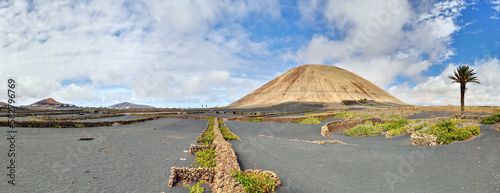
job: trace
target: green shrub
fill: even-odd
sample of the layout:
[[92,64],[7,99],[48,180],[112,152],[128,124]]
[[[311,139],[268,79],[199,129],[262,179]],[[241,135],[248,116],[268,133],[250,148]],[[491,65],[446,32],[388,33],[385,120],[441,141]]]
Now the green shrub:
[[484,118],[481,120],[481,124],[494,124],[498,122],[500,122],[500,114],[493,114],[495,115],[488,116]]
[[444,144],[448,144],[452,142],[453,140],[453,135],[452,135],[448,133],[439,133],[437,136],[437,142],[439,143],[443,142]]
[[482,132],[480,132],[480,127],[478,126],[466,126],[466,129],[471,132],[472,135],[478,135]]
[[262,122],[262,119],[260,118],[255,118],[257,119],[253,119],[252,122]]
[[400,116],[396,115],[395,115],[391,114],[393,115],[388,115],[387,118],[390,119],[402,119]]
[[318,118],[312,117],[307,117],[307,118],[302,120],[300,123],[305,124],[320,124],[321,122]]
[[480,130],[479,126],[468,126],[465,128],[458,127],[456,121],[459,122],[463,122],[463,120],[457,120],[451,119],[453,120],[450,120],[439,122],[433,125],[427,130],[422,133],[433,135],[437,137],[437,142],[440,143],[448,144],[454,141],[459,140],[463,140],[468,139],[473,136],[471,135],[476,135],[480,134]]
[[421,124],[415,127],[414,126],[415,131],[418,131],[423,129],[423,128],[428,126],[430,124],[427,122],[425,122]]
[[345,111],[341,112],[335,115],[334,118],[352,119],[360,118],[362,119],[372,117],[372,116],[365,114],[360,114],[349,111]]
[[214,118],[208,118],[209,122],[209,125],[207,130],[202,138],[197,139],[197,143],[198,142],[204,145],[208,145],[212,143],[215,138],[216,135],[213,130],[214,124]]
[[334,118],[339,118],[337,119],[344,118],[349,118],[352,113],[353,112],[346,111],[342,111],[344,112],[341,112],[335,115]]
[[231,133],[229,129],[225,127],[223,121],[219,119],[219,126],[224,139],[227,140],[237,140],[237,137],[232,133]]
[[359,137],[370,136],[375,136],[382,133],[383,131],[383,129],[381,127],[373,126],[373,123],[370,121],[366,121],[364,125],[359,125],[351,129],[343,131],[342,135],[343,134],[346,135]]
[[467,130],[464,128],[457,128],[452,132],[454,139],[455,140],[463,140],[467,139],[471,137],[471,132]]
[[199,164],[198,167],[199,168],[211,168],[215,167],[216,163],[215,156],[216,156],[215,151],[213,147],[209,148],[211,149],[206,149],[196,152],[195,156],[195,160],[194,164]]
[[190,191],[190,193],[203,193],[205,189],[205,188],[199,186],[204,183],[204,180],[202,180],[200,181],[196,184],[192,186],[192,187],[188,185],[184,185],[184,187],[188,188]]
[[215,138],[216,135],[215,134],[213,130],[209,130],[205,132],[204,136],[200,139],[199,138],[198,142],[204,144],[202,145],[207,145],[212,143]]
[[240,171],[230,171],[230,173],[234,176],[236,181],[240,182],[243,186],[243,188],[246,192],[253,193],[259,193],[274,192],[274,189],[276,185],[276,183],[273,179],[269,178],[262,174],[245,173]]

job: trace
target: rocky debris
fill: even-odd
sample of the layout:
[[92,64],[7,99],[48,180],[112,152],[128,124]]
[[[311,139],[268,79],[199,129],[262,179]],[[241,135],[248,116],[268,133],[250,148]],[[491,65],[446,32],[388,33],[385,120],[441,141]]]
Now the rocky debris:
[[212,183],[215,174],[215,170],[212,168],[194,168],[180,167],[182,168],[176,167],[171,167],[171,175],[168,184],[169,187],[171,187],[175,184],[181,181],[185,181],[189,183],[196,182],[196,183],[202,180],[203,180],[208,183]]
[[318,140],[316,141],[312,141],[315,143],[322,145],[326,143],[339,144],[346,144],[341,141],[337,140]]
[[117,122],[115,122],[111,125],[114,126],[121,126],[121,124]]
[[410,142],[412,145],[419,146],[434,146],[438,145],[437,141],[437,137],[432,135],[425,134],[417,132],[414,132],[411,136]]
[[322,125],[321,131],[321,135],[325,137],[331,136],[330,135],[331,131],[330,133],[329,130],[327,126],[325,124],[323,127]]

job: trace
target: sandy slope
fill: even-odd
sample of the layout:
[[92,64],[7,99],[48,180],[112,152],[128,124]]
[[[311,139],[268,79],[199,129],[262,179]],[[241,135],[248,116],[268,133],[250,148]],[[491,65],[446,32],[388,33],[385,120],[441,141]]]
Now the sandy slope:
[[246,107],[267,106],[279,104],[286,102],[313,102],[336,103],[340,103],[344,100],[359,100],[363,98],[380,102],[386,102],[400,104],[404,103],[377,86],[369,81],[353,73],[338,67],[323,65],[303,65],[294,68],[276,78],[239,100],[229,105],[229,107]]

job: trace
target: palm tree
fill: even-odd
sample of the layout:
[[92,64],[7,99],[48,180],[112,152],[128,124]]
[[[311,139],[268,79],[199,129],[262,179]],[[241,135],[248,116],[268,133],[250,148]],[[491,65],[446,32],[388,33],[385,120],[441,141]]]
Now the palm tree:
[[474,69],[473,69],[466,65],[462,65],[464,66],[459,66],[454,73],[454,75],[449,75],[448,78],[454,81],[451,83],[460,83],[461,103],[461,115],[464,115],[464,100],[466,89],[467,91],[466,85],[467,83],[472,82],[479,84],[480,84],[479,80],[478,79],[475,75]]

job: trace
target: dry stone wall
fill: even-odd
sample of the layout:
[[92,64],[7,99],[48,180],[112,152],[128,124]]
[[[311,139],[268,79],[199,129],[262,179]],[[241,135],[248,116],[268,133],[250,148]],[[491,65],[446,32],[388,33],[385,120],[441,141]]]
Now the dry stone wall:
[[182,181],[185,181],[189,183],[196,182],[203,180],[208,183],[212,183],[215,175],[215,169],[211,168],[197,168],[177,167],[172,167],[171,170],[171,175],[168,184],[169,187],[171,187],[175,184]]
[[228,142],[224,139],[220,130],[219,125],[217,118],[215,120],[214,132],[216,136],[212,144],[216,146],[215,151],[216,155],[216,165],[215,169],[216,173],[214,179],[214,184],[212,187],[212,191],[217,193],[221,192],[244,192],[242,185],[235,183],[234,177],[230,173],[229,171],[240,171],[240,167],[237,161],[236,155],[232,147],[232,144]]
[[356,125],[363,124],[367,121],[370,121],[374,123],[384,123],[385,121],[381,119],[377,118],[368,118],[364,119],[353,119],[349,120],[339,121],[330,122],[326,124],[321,129],[321,135],[325,137],[329,137],[330,136],[332,132],[342,130],[349,129],[355,127]]

